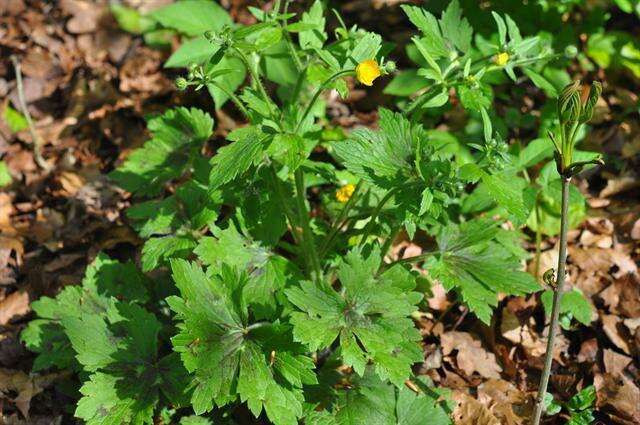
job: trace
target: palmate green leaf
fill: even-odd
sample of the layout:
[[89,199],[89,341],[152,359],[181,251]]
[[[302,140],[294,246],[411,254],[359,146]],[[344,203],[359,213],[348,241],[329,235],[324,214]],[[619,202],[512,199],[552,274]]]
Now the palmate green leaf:
[[466,18],[462,18],[462,13],[458,0],[452,0],[446,10],[444,11],[440,20],[440,25],[442,33],[453,45],[455,47],[462,52],[465,53],[470,49],[473,30]]
[[316,0],[309,10],[302,14],[302,18],[300,22],[308,26],[306,30],[300,31],[298,38],[300,46],[303,50],[308,49],[321,49],[328,37],[325,31],[325,25],[324,10],[322,2],[320,0]]
[[301,311],[292,313],[291,322],[294,326],[295,339],[306,344],[310,351],[327,348],[339,337],[342,356],[345,363],[353,367],[358,374],[364,374],[366,364],[371,360],[375,365],[377,374],[383,379],[388,379],[399,387],[410,374],[412,364],[422,359],[421,350],[416,342],[420,340],[420,336],[409,317],[422,297],[419,293],[411,292],[415,287],[415,279],[412,274],[399,266],[395,266],[376,278],[380,262],[379,248],[375,248],[366,258],[357,250],[351,251],[337,269],[343,291],[337,293],[333,288],[303,281],[300,286],[286,290],[287,298]]
[[155,10],[149,16],[158,21],[162,26],[173,29],[181,33],[192,36],[198,36],[209,30],[214,31],[219,31],[226,25],[232,25],[232,20],[228,13],[216,2],[212,0],[183,0]]
[[136,304],[117,302],[106,318],[90,313],[84,313],[78,317],[67,317],[62,320],[62,325],[71,342],[80,363],[86,372],[93,372],[80,390],[83,397],[78,403],[75,415],[90,424],[153,424],[154,412],[162,389],[169,396],[178,396],[173,401],[178,406],[180,402],[180,395],[186,391],[185,378],[177,378],[178,374],[184,376],[185,372],[180,364],[170,360],[173,354],[157,362],[157,340],[161,325],[154,315]]
[[525,202],[522,190],[513,184],[513,180],[505,174],[490,174],[486,173],[481,177],[486,189],[490,195],[497,203],[501,207],[505,208],[516,223],[522,224],[526,222],[531,209]]
[[205,265],[212,266],[218,268],[225,264],[247,272],[249,280],[243,290],[244,296],[252,306],[254,316],[261,318],[271,317],[276,311],[281,290],[285,288],[288,282],[302,277],[300,270],[289,260],[272,252],[261,244],[246,237],[238,232],[232,223],[228,228],[221,230],[215,227],[212,231],[215,237],[203,237],[194,251]]
[[414,164],[418,144],[427,138],[425,130],[420,125],[412,125],[408,120],[398,113],[394,113],[386,109],[380,109],[380,131],[375,132],[368,129],[357,129],[352,132],[348,140],[337,142],[333,145],[338,157],[349,171],[366,180],[380,187],[389,189],[399,184],[404,184],[410,179],[415,177]]
[[83,314],[91,313],[95,315],[104,316],[114,308],[114,298],[130,302],[144,302],[148,296],[145,289],[146,279],[131,262],[123,264],[109,258],[103,254],[99,254],[92,264],[88,267],[81,286],[68,286],[55,298],[43,297],[32,303],[32,308],[39,317],[30,322],[21,335],[21,339],[30,350],[38,353],[33,366],[34,372],[54,367],[61,369],[78,368],[70,342],[61,325],[61,321],[68,317],[79,317]]
[[537,291],[540,287],[532,276],[520,270],[521,266],[518,257],[495,239],[499,230],[496,223],[486,219],[477,219],[458,225],[450,225],[444,228],[437,238],[439,251],[428,266],[428,270],[435,278],[439,279],[448,291],[456,289],[470,309],[485,323],[490,323],[493,308],[497,306],[499,293],[514,295],[521,295]]
[[208,276],[198,265],[182,260],[172,260],[173,277],[180,292],[180,297],[174,296],[167,299],[178,320],[179,333],[172,339],[175,351],[179,352],[185,366],[193,375],[191,384],[194,389],[192,400],[194,410],[198,414],[211,410],[214,405],[222,406],[238,398],[246,403],[255,416],[259,416],[263,408],[270,420],[276,424],[297,424],[297,419],[303,415],[302,404],[303,400],[301,384],[316,384],[313,361],[305,355],[301,346],[293,342],[290,327],[276,323],[262,322],[249,325],[247,303],[242,293],[248,276],[224,265],[218,270],[210,269]]
[[430,13],[420,7],[407,5],[401,5],[402,10],[406,13],[410,20],[423,34],[423,41],[428,50],[433,57],[445,57],[450,54],[445,45],[445,41],[440,31],[437,19]]
[[386,382],[381,381],[369,367],[363,378],[351,377],[348,388],[336,391],[335,398],[328,410],[329,414],[319,418],[324,420],[309,421],[309,417],[305,417],[305,423],[317,424],[346,425],[374,424],[397,425],[421,425],[427,423],[431,425],[450,425],[451,421],[442,403],[438,402],[439,395],[427,383],[427,379],[419,379],[416,383],[421,392],[416,393],[405,386],[397,388]]
[[257,164],[262,158],[264,153],[267,148],[271,138],[264,134],[256,126],[250,126],[235,130],[226,137],[232,143],[219,149],[217,153],[211,160],[212,168],[209,183],[209,190],[212,191],[229,182],[234,179],[239,175],[244,173],[253,165]]
[[[218,63],[208,63],[205,68],[208,75],[221,70],[229,69],[234,71],[217,76],[215,80],[217,84],[231,93],[234,93],[241,85],[245,79],[247,71],[241,59],[228,53],[226,53]],[[219,87],[210,83],[207,88],[214,101],[216,109],[221,109],[230,97]]]
[[167,111],[163,115],[150,119],[147,125],[153,137],[128,157],[123,164],[110,174],[111,178],[124,189],[140,196],[156,195],[161,191],[164,184],[173,179],[180,177],[202,145],[211,136],[213,125],[213,119],[206,113],[195,108],[188,109],[181,107]]

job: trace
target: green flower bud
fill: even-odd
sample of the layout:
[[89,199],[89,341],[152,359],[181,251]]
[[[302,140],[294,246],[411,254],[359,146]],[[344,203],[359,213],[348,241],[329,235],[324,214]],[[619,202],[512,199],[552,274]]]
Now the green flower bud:
[[396,71],[397,67],[396,68],[396,63],[393,61],[386,61],[383,66],[383,72],[386,74],[390,74]]
[[178,77],[175,81],[175,83],[176,87],[180,90],[184,90],[188,87],[188,83],[186,79],[182,77]]
[[575,81],[564,88],[558,100],[558,112],[561,123],[563,125],[577,122],[580,118],[582,111],[581,92],[580,81]]
[[569,45],[565,48],[564,53],[565,57],[569,59],[575,58],[577,55],[578,54],[578,50],[576,46],[572,45]]

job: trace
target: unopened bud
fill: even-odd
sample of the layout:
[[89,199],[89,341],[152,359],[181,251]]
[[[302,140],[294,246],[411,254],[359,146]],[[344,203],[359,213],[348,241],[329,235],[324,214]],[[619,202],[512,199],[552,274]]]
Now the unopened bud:
[[572,45],[569,45],[565,48],[564,53],[565,57],[569,59],[575,58],[577,55],[578,54],[578,50],[576,46]]
[[395,62],[393,61],[386,61],[383,66],[383,70],[385,74],[390,74],[396,71],[397,67]]
[[188,87],[188,83],[186,79],[183,77],[178,77],[175,81],[175,83],[176,87],[180,90],[184,90]]

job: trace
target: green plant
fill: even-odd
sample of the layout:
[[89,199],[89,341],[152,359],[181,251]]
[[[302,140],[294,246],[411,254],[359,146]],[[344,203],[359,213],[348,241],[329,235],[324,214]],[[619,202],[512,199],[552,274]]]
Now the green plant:
[[[504,71],[513,80],[521,72],[547,93],[556,90],[536,69],[557,56],[539,37],[523,37],[511,17],[494,14],[497,42],[472,46],[473,29],[462,16],[458,1],[451,2],[439,21],[422,8],[404,7],[410,19],[422,32],[413,42],[425,65],[414,76],[430,86],[402,107],[405,114],[379,108],[379,129],[358,128],[347,135],[326,125],[323,93],[331,89],[347,97],[353,78],[366,86],[395,71],[395,64],[384,60],[391,48],[376,34],[340,23],[333,36],[326,33],[324,5],[318,0],[295,23],[287,1],[277,1],[271,12],[251,8],[257,24],[236,26],[218,4],[203,0],[185,0],[143,16],[115,6],[114,14],[128,30],[149,35],[172,30],[184,38],[165,66],[187,69],[175,82],[179,89],[207,89],[217,109],[225,106],[247,122],[221,139],[212,137],[215,122],[208,112],[179,106],[147,120],[151,138],[113,171],[110,178],[134,196],[126,217],[144,241],[140,269],[99,256],[89,268],[82,285],[65,288],[56,298],[43,298],[32,306],[40,318],[31,322],[21,337],[38,354],[33,369],[68,368],[77,371],[82,382],[76,416],[90,423],[153,423],[159,417],[184,423],[230,423],[250,415],[279,424],[423,423],[426,416],[435,424],[450,423],[447,394],[423,376],[415,376],[413,366],[423,360],[420,333],[412,322],[433,279],[438,279],[457,302],[462,303],[484,323],[489,325],[500,294],[525,295],[541,289],[534,277],[520,269],[526,253],[519,245],[520,233],[501,226],[507,221],[520,228],[530,220],[536,195],[527,198],[527,169],[552,154],[535,143],[519,152],[508,146],[494,124],[499,118],[491,111],[493,78]],[[557,170],[548,171],[547,180],[562,179],[562,233],[566,243],[568,192],[567,178],[590,160],[578,160],[573,149],[580,125],[586,122],[595,102],[575,103],[575,95],[565,90],[560,110]],[[463,144],[453,132],[429,129],[425,109],[446,106],[452,88],[465,108],[482,122],[480,136]],[[399,233],[427,241],[422,255],[392,261],[387,253]],[[540,177],[542,203],[555,184],[543,185]],[[552,319],[557,322],[557,302],[554,296]],[[562,286],[560,266],[557,295]],[[424,275],[412,269],[421,264]],[[570,310],[580,320],[586,315]],[[153,272],[154,281],[142,273]]]
[[[586,425],[590,424],[594,421],[593,410],[593,405],[596,399],[596,394],[595,387],[592,385],[583,389],[572,397],[564,406],[570,415],[567,425]],[[562,405],[554,400],[552,394],[546,393],[544,405],[544,410],[547,415],[554,415],[559,413],[562,409]]]

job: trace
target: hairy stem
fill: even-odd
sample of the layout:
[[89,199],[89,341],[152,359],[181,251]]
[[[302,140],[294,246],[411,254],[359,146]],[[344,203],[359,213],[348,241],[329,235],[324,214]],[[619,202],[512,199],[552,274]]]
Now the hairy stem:
[[553,350],[558,328],[561,297],[563,293],[563,287],[565,279],[565,272],[567,253],[568,214],[569,192],[570,177],[562,176],[562,206],[561,225],[560,242],[558,266],[556,285],[554,292],[550,326],[544,365],[540,381],[532,424],[539,425],[544,409],[544,400],[548,384],[553,358]]
[[363,232],[362,237],[359,244],[360,246],[364,245],[371,232],[372,231],[378,216],[385,204],[397,193],[400,188],[396,187],[389,190],[387,193],[378,204],[372,213],[370,221],[367,224]]
[[331,76],[321,84],[316,91],[309,104],[308,104],[296,126],[294,133],[298,133],[300,127],[310,112],[324,89],[332,82],[336,79],[342,76],[352,74],[356,71],[353,70],[344,70],[336,73]]
[[24,93],[23,83],[20,62],[16,56],[12,55],[11,60],[13,64],[16,76],[18,98],[23,115],[24,114],[32,140],[33,146],[33,151],[35,162],[45,171],[51,171],[51,165],[43,158],[41,150],[42,148],[42,141],[36,131],[34,123],[28,110]]
[[340,212],[338,216],[332,224],[331,228],[327,236],[324,241],[320,250],[320,256],[323,257],[331,249],[335,237],[343,224],[348,213],[355,204],[362,186],[363,182],[362,180],[359,180],[355,188],[353,193],[344,206]]
[[251,77],[253,83],[257,87],[271,114],[271,118],[276,119],[276,115],[273,109],[273,105],[269,96],[260,78],[255,69],[249,61],[247,57],[241,50],[234,46],[233,49],[241,60],[247,69]]
[[314,280],[319,281],[321,280],[322,271],[318,254],[313,238],[313,235],[309,223],[310,218],[305,203],[305,194],[304,175],[301,169],[299,168],[295,171],[296,193],[296,198],[300,224],[302,228],[303,238],[303,248],[309,256],[314,276]]

